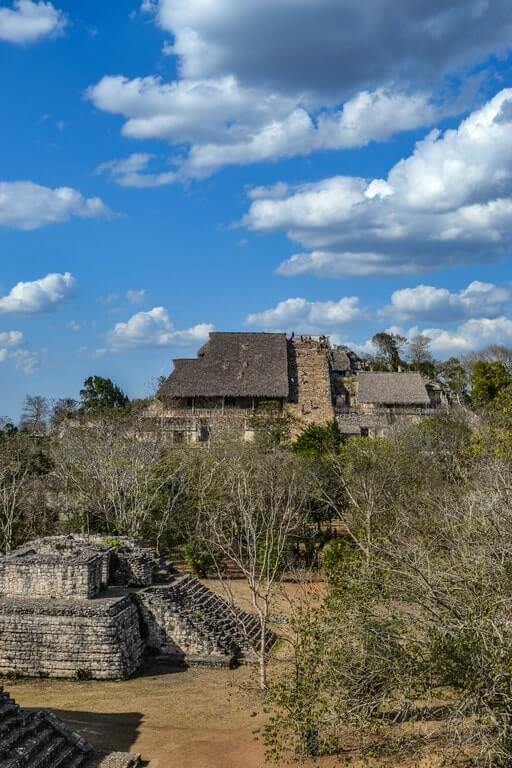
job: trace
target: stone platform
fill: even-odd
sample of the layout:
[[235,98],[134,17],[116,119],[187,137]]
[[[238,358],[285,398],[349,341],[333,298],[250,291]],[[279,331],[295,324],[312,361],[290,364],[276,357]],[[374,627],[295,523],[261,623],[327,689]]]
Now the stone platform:
[[144,649],[144,644],[141,636],[138,611],[129,595],[111,595],[107,592],[100,597],[90,600],[75,600],[29,599],[6,597],[0,597],[0,675],[13,674],[23,676],[55,677],[82,679],[119,679],[131,676],[141,665]]

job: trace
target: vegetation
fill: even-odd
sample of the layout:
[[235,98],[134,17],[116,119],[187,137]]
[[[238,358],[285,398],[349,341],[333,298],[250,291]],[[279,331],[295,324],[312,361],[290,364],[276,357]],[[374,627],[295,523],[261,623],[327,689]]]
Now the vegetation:
[[[217,575],[230,599],[232,569],[246,581],[261,631],[259,681],[270,718],[264,733],[269,757],[298,759],[325,754],[345,755],[354,743],[368,756],[401,755],[412,764],[428,754],[449,765],[503,768],[512,762],[512,498],[512,367],[503,348],[485,350],[481,357],[436,363],[425,338],[413,340],[407,348],[394,338],[384,342],[381,360],[367,365],[429,369],[452,393],[452,409],[446,414],[394,428],[386,438],[343,439],[335,424],[309,427],[296,437],[297,424],[269,403],[253,416],[254,441],[245,444],[229,435],[207,444],[173,446],[113,384],[98,384],[98,376],[86,380],[80,405],[69,399],[50,404],[34,396],[27,398],[20,426],[7,422],[0,424],[0,544],[4,552],[35,536],[75,530],[103,533],[118,544],[122,535],[143,536],[160,552],[173,556],[178,550],[198,576]],[[307,582],[324,578],[322,591],[308,590],[291,606],[284,659],[269,667],[265,644],[281,583],[289,577]]]

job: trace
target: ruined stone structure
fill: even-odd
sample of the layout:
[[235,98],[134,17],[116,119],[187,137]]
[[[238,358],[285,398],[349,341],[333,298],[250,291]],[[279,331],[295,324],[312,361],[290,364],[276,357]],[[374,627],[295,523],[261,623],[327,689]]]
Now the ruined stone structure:
[[98,754],[78,733],[69,730],[57,717],[45,710],[27,711],[20,708],[7,692],[0,689],[0,767],[5,768],[138,768],[142,765],[139,756],[125,753]]
[[[54,537],[33,541],[0,560],[0,674],[83,679],[123,679],[136,673],[147,654],[174,663],[231,665],[242,659],[255,660],[258,647],[258,621],[252,614],[236,611],[224,600],[191,576],[181,574],[140,541],[92,536],[71,535]],[[276,639],[270,634],[269,645]]]
[[377,436],[386,434],[395,423],[405,420],[414,421],[439,411],[448,405],[446,393],[439,384],[425,381],[418,373],[374,373],[365,370],[362,362],[352,350],[341,346],[332,347],[327,337],[295,336],[288,339],[285,334],[265,333],[211,333],[208,341],[199,351],[197,359],[175,360],[173,371],[161,387],[148,413],[177,442],[206,442],[215,431],[228,423],[248,441],[254,436],[252,421],[254,413],[262,403],[271,401],[280,410],[286,410],[294,416],[297,432],[311,424],[326,424],[336,419],[342,433],[348,436]]
[[288,408],[293,415],[297,417],[303,425],[316,424],[326,424],[334,419],[334,406],[332,392],[330,358],[328,352],[327,342],[319,343],[304,337],[288,340],[289,403]]
[[417,422],[424,418],[440,412],[448,407],[448,399],[441,385],[425,381],[419,373],[411,372],[397,372],[393,373],[360,371],[355,376],[351,375],[341,379],[337,397],[336,418],[340,430],[343,434],[376,437],[386,435],[395,424],[406,422]]

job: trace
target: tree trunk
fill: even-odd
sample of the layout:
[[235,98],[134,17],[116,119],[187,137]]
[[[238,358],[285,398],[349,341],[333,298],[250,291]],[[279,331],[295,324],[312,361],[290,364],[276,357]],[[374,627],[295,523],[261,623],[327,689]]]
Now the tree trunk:
[[267,675],[266,645],[266,621],[262,620],[260,627],[260,657],[259,662],[260,684],[261,690],[266,690],[268,686]]

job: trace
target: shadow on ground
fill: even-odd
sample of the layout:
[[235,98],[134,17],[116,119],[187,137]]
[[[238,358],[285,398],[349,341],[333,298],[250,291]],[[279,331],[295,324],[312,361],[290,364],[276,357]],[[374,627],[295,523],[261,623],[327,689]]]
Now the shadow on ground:
[[94,748],[100,751],[109,752],[115,751],[126,752],[136,751],[133,746],[138,737],[143,720],[143,716],[140,712],[117,713],[87,712],[47,708],[74,731],[78,731]]

